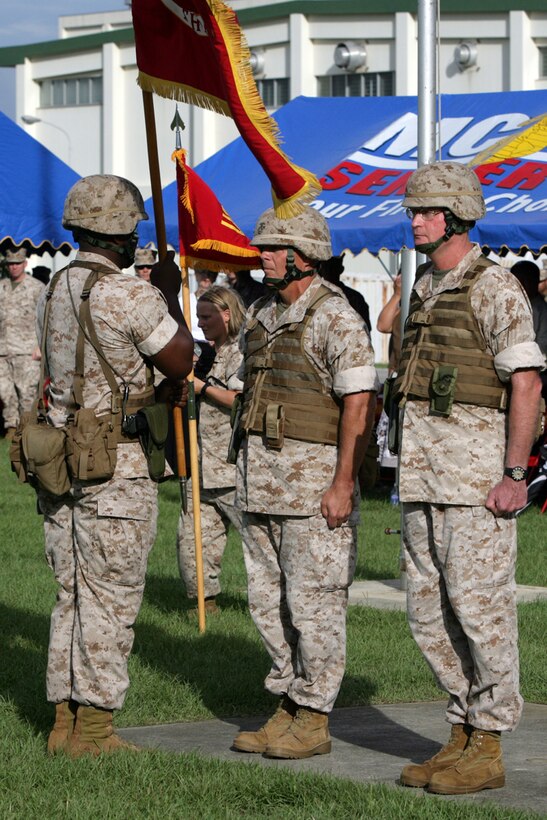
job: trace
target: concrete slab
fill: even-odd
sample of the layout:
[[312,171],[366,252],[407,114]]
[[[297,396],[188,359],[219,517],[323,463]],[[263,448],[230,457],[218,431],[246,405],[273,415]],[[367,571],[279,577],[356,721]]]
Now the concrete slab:
[[[355,581],[349,589],[349,603],[353,605],[362,605],[385,609],[392,609],[406,611],[406,599],[405,582],[404,577],[400,579]],[[517,585],[517,599],[518,603],[540,600],[547,600],[547,587]]]
[[[178,753],[195,752],[217,759],[258,764],[267,767],[286,767],[292,770],[322,773],[363,783],[386,783],[398,788],[398,778],[402,767],[409,761],[419,762],[434,754],[447,739],[449,730],[444,718],[444,702],[408,703],[337,709],[332,713],[330,724],[333,741],[332,754],[298,761],[271,760],[258,755],[242,754],[229,750],[233,737],[241,729],[256,729],[266,718],[231,718],[192,723],[180,723],[120,730],[120,734],[142,746]],[[547,816],[547,705],[526,704],[518,732],[504,736],[504,754],[507,773],[507,785],[503,788],[460,797],[435,797],[424,794],[424,799],[446,799],[534,811]],[[422,795],[422,790],[411,790]]]

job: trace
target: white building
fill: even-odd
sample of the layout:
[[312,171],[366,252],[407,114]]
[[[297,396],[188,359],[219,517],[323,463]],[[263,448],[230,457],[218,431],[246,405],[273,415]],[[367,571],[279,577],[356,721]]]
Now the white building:
[[[59,40],[0,49],[0,66],[16,66],[16,120],[20,124],[25,116],[28,132],[84,176],[93,173],[115,173],[132,179],[147,197],[150,192],[141,92],[136,82],[137,72],[130,8],[119,11],[60,17]],[[271,111],[296,96],[334,96],[417,95],[417,0],[231,0],[251,49],[258,88]],[[439,65],[441,93],[470,93],[547,88],[547,0],[443,0],[440,24]],[[238,135],[231,119],[194,107],[178,105],[186,128],[182,135],[190,164],[195,166]],[[346,264],[349,283],[367,271],[367,280],[378,284],[362,287],[374,318],[383,303],[390,282],[383,268],[396,269],[398,260],[387,254],[382,263],[364,254]],[[174,166],[170,159],[175,140],[170,127],[175,111],[175,102],[154,97],[162,182],[163,186],[174,180]]]

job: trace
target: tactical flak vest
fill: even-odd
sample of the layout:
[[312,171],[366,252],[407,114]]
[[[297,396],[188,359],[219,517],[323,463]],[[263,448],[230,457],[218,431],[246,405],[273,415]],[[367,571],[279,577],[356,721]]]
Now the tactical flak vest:
[[447,393],[447,411],[441,415],[449,415],[452,401],[505,410],[507,403],[507,393],[494,368],[493,357],[487,350],[472,309],[470,301],[473,287],[485,270],[493,264],[482,255],[466,273],[458,289],[442,293],[429,311],[423,310],[421,301],[416,292],[412,292],[402,349],[398,374],[394,387],[395,400],[401,405],[407,399],[430,400],[433,406],[438,394]]
[[247,332],[243,403],[241,425],[245,432],[265,435],[267,442],[272,446],[281,448],[284,437],[301,441],[337,445],[340,414],[339,402],[325,385],[304,350],[303,341],[306,330],[320,305],[329,298],[343,298],[322,285],[307,309],[302,321],[284,326],[269,338],[265,328],[255,319]]

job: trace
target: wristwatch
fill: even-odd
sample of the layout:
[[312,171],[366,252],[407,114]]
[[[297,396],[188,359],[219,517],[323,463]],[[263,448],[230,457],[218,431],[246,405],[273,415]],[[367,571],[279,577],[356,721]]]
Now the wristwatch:
[[527,469],[521,466],[516,466],[514,467],[506,467],[504,470],[504,475],[508,476],[514,481],[519,482],[525,480],[527,476]]
[[203,398],[205,397],[206,392],[210,385],[207,381],[205,381],[200,392],[200,397]]

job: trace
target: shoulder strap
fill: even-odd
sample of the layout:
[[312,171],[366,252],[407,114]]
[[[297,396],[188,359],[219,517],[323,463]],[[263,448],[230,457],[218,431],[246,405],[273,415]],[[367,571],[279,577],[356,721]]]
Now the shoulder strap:
[[46,345],[51,298],[63,271],[67,269],[66,267],[54,274],[48,286],[46,296],[46,300],[40,347],[41,351],[40,370],[37,405],[39,415],[45,415],[46,409],[44,399],[44,386],[46,375],[47,354]]
[[[67,284],[73,307],[79,326],[76,351],[75,372],[73,386],[73,393],[76,404],[80,407],[84,405],[83,392],[85,382],[84,367],[85,339],[89,342],[97,353],[102,370],[111,392],[111,413],[119,413],[128,397],[129,389],[126,379],[112,367],[105,355],[95,329],[90,308],[90,293],[95,283],[105,276],[118,273],[112,269],[99,263],[85,262],[78,261],[74,264],[91,271],[85,282],[80,295],[80,307],[77,313],[67,273]],[[153,384],[153,370],[146,362],[146,382],[148,388]],[[124,386],[123,399],[116,379],[116,375]]]

